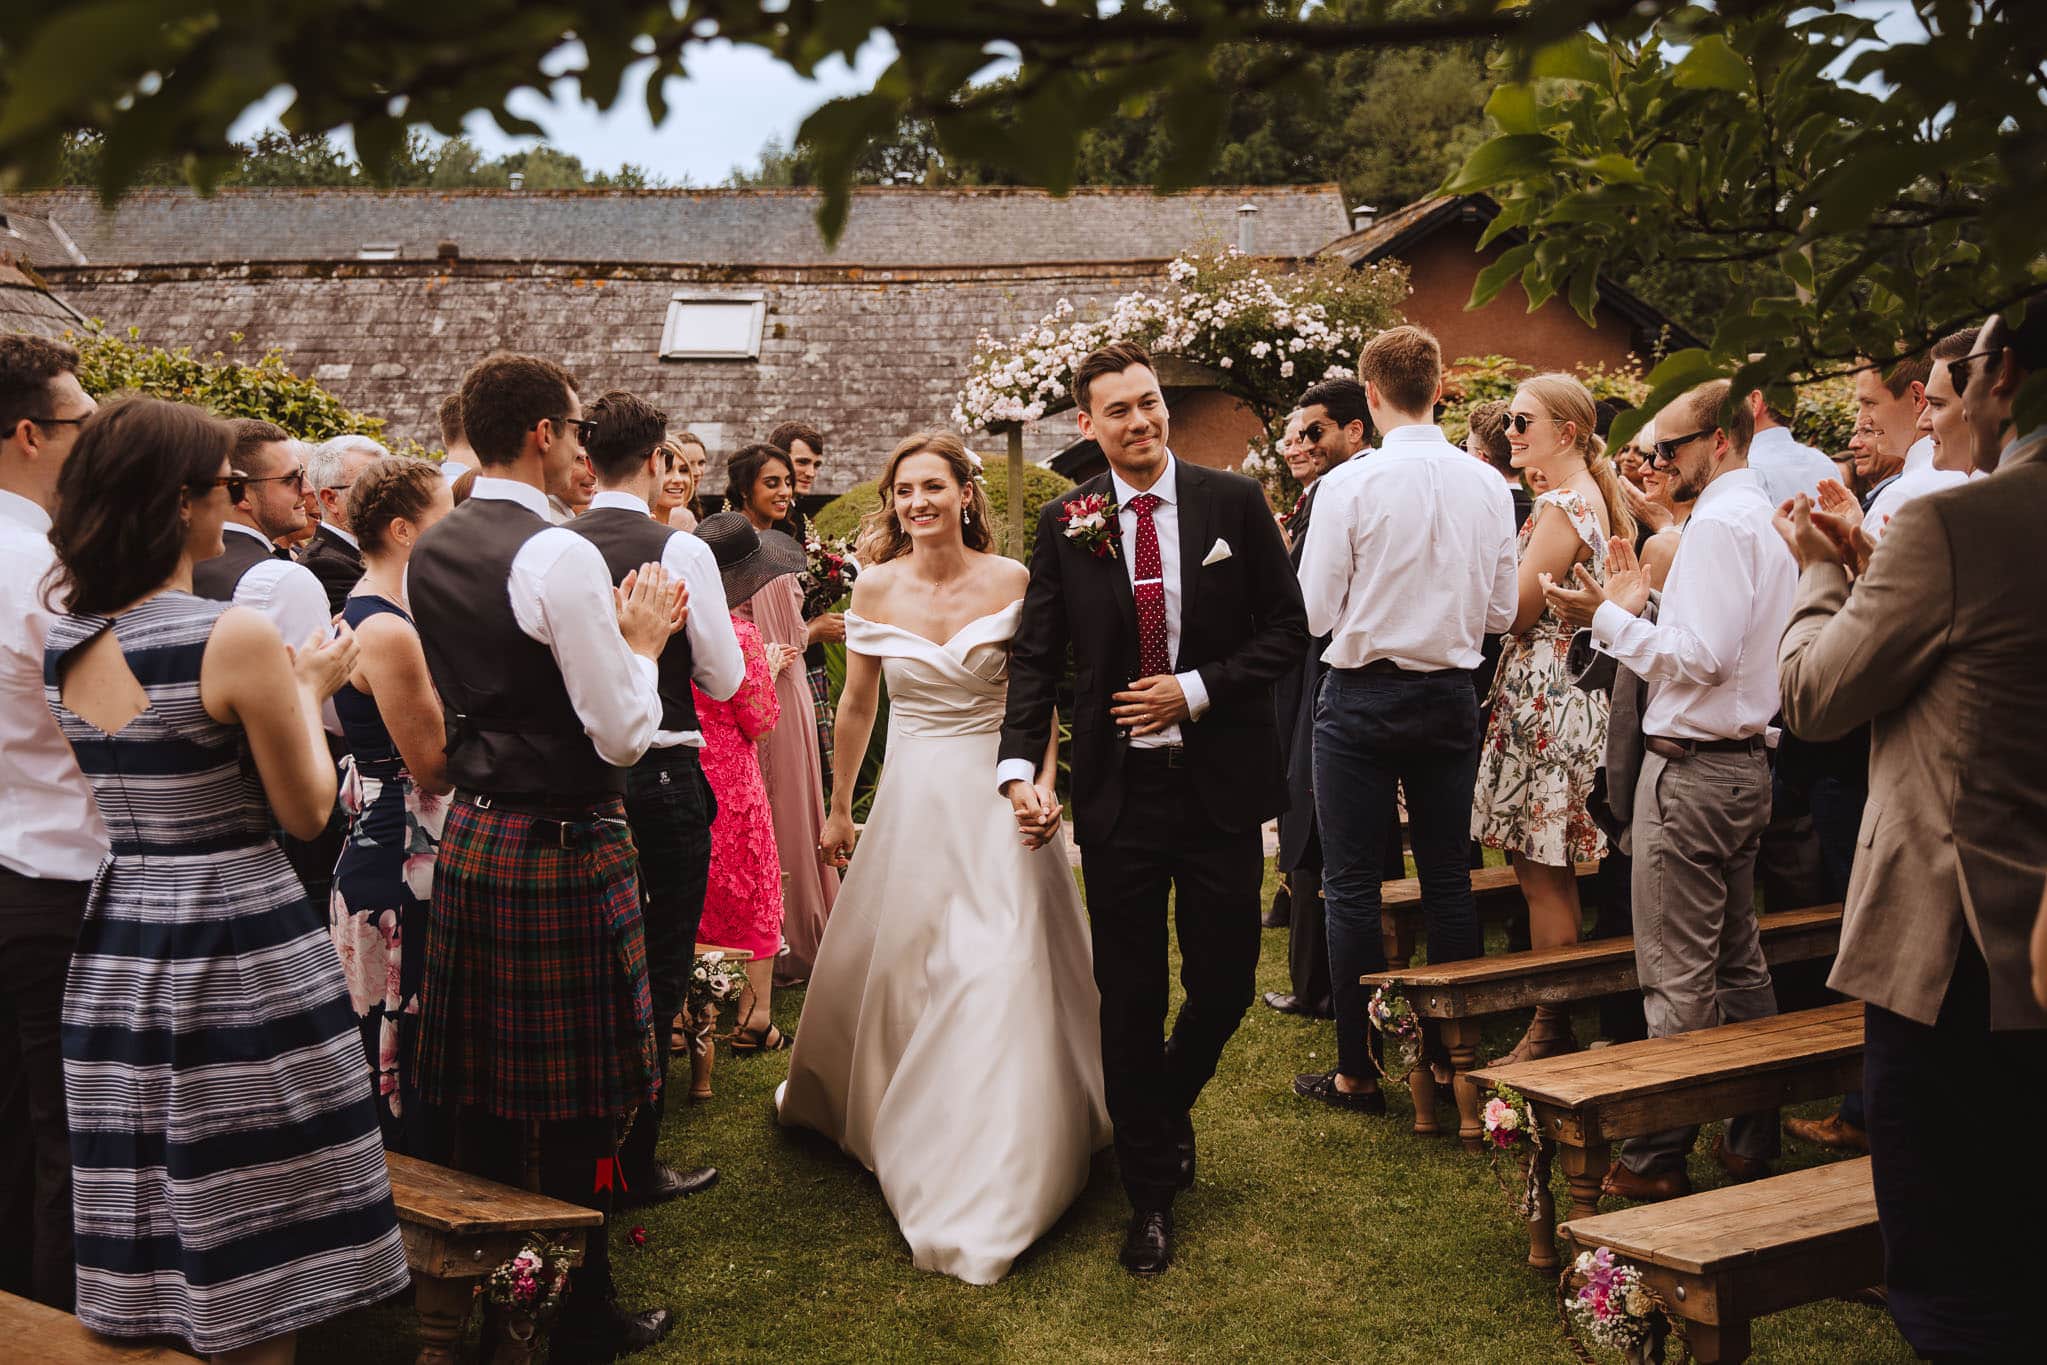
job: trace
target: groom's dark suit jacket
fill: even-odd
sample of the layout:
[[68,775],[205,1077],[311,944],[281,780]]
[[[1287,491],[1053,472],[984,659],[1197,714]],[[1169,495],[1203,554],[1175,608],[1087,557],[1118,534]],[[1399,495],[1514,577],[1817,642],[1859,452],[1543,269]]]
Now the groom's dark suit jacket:
[[[1256,481],[1181,461],[1176,469],[1182,628],[1173,672],[1199,671],[1211,704],[1200,720],[1180,724],[1191,776],[1210,819],[1228,831],[1248,830],[1285,809],[1288,798],[1275,723],[1273,684],[1300,663],[1308,638],[1302,598],[1279,529]],[[1106,472],[1041,509],[1022,621],[1014,643],[1000,756],[1041,762],[1069,646],[1076,664],[1071,764],[1076,833],[1082,846],[1106,844],[1122,807],[1124,737],[1111,715],[1112,695],[1140,676],[1136,609],[1120,538],[1116,558],[1102,557],[1066,538],[1057,515],[1062,504],[1093,492],[1114,497]],[[1203,565],[1218,539],[1228,543],[1230,557]]]

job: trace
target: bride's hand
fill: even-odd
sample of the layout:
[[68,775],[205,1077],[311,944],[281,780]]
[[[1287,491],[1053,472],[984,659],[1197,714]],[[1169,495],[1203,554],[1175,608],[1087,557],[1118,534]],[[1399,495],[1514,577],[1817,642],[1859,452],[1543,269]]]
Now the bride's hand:
[[842,870],[847,867],[856,839],[856,834],[851,816],[835,814],[828,818],[820,834],[819,851],[821,858],[826,865]]

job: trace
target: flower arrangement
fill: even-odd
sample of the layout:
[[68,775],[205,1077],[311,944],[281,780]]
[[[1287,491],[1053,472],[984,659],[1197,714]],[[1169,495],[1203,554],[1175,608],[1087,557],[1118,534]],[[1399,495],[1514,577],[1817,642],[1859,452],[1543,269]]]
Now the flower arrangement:
[[1095,493],[1073,498],[1062,503],[1057,514],[1065,537],[1098,558],[1116,558],[1116,519],[1120,510],[1115,502],[1105,494]]
[[565,1244],[544,1240],[533,1242],[485,1276],[474,1291],[490,1305],[521,1315],[535,1322],[545,1321],[557,1311],[569,1277],[573,1253]]
[[1370,1024],[1381,1034],[1387,1061],[1380,1064],[1381,1073],[1393,1082],[1403,1079],[1420,1063],[1422,1051],[1421,1021],[1397,987],[1381,986],[1374,991],[1368,1003],[1367,1014]]
[[700,1010],[714,1010],[720,1005],[738,1000],[748,984],[742,962],[727,959],[723,950],[713,949],[696,956],[687,985],[687,1010],[694,1017]]
[[1485,1135],[1492,1148],[1499,1151],[1512,1151],[1535,1140],[1536,1132],[1532,1111],[1526,1099],[1510,1086],[1500,1085],[1495,1088],[1482,1113]]
[[802,614],[807,619],[831,610],[846,597],[858,575],[859,566],[849,545],[842,541],[824,539],[813,528],[804,544],[808,565],[800,578],[804,596]]
[[[1578,1334],[1596,1344],[1617,1351],[1630,1362],[1644,1362],[1660,1357],[1660,1345],[1671,1329],[1671,1321],[1635,1266],[1617,1260],[1610,1248],[1604,1247],[1578,1255],[1558,1291],[1564,1306],[1567,1332],[1576,1346]],[[1573,1278],[1583,1281],[1573,1294],[1569,1288]]]

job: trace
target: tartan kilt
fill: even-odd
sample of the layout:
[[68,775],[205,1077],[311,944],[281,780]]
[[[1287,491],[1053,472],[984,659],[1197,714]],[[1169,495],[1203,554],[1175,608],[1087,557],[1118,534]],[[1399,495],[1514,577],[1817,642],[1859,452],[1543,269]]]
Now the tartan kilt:
[[825,782],[829,786],[835,751],[835,711],[831,699],[829,676],[824,666],[816,666],[808,669],[808,680],[816,718],[816,726]]
[[655,1089],[655,1048],[636,855],[620,799],[615,798],[575,825],[573,848],[535,833],[532,816],[454,801],[441,842],[426,937],[417,1074],[422,1097],[432,1105],[477,1107],[506,1119],[546,1121],[622,1117],[651,1100]]

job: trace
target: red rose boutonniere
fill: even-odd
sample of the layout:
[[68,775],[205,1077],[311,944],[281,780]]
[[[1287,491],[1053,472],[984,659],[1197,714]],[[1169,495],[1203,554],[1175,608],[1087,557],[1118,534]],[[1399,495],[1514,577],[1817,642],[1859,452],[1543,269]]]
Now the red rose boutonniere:
[[1076,498],[1063,504],[1058,515],[1066,538],[1099,558],[1116,558],[1116,521],[1119,511],[1117,504],[1105,494],[1095,493]]

